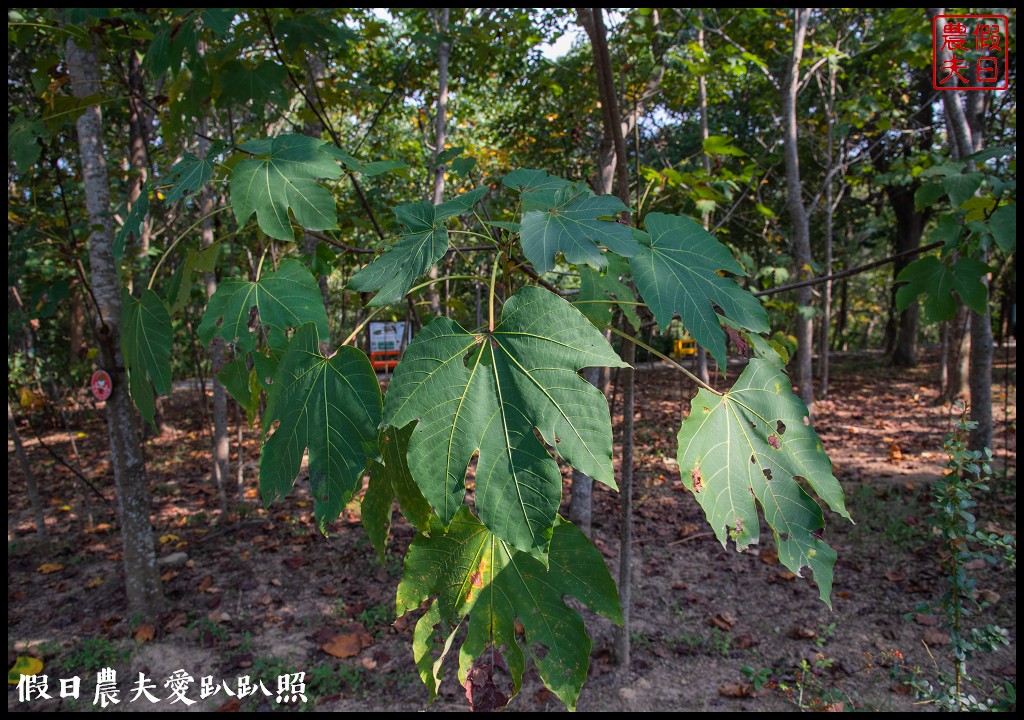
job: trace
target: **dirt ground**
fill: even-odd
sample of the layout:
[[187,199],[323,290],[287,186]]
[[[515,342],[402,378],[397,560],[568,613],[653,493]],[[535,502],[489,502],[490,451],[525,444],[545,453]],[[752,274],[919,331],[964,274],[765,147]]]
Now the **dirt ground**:
[[[179,391],[166,403],[165,415],[176,431],[148,440],[147,451],[156,530],[169,609],[148,623],[127,615],[121,577],[121,556],[103,417],[90,401],[69,416],[71,434],[58,419],[38,410],[19,427],[47,509],[48,540],[36,540],[22,474],[9,441],[8,568],[8,667],[21,655],[41,658],[53,699],[20,702],[17,688],[9,684],[9,710],[93,710],[97,671],[108,666],[116,669],[121,702],[115,710],[184,710],[165,684],[173,672],[183,669],[196,681],[186,694],[195,710],[276,709],[278,676],[305,671],[307,709],[354,711],[465,710],[466,698],[449,666],[438,702],[430,705],[411,658],[412,621],[392,617],[402,555],[414,531],[399,521],[386,562],[381,566],[358,523],[359,504],[354,501],[324,539],[316,530],[304,477],[286,500],[264,511],[256,495],[258,432],[246,427],[242,454],[246,498],[240,511],[221,519],[209,471],[209,436],[197,392]],[[594,645],[589,676],[577,706],[583,710],[783,711],[807,708],[926,711],[902,682],[914,666],[933,679],[937,665],[949,670],[948,636],[938,619],[917,609],[944,591],[929,493],[945,461],[941,442],[951,427],[951,409],[937,402],[935,364],[897,371],[873,353],[837,356],[829,398],[817,404],[814,423],[832,459],[856,525],[826,512],[828,541],[838,552],[831,612],[821,601],[811,579],[795,577],[779,564],[765,525],[761,545],[741,554],[716,542],[695,500],[680,484],[675,441],[687,388],[676,373],[656,366],[639,374],[638,393],[631,668],[618,672],[611,663],[612,625],[585,614]],[[977,509],[979,529],[1016,534],[1015,354],[994,372],[995,476]],[[1016,682],[1016,571],[1005,564],[970,568],[978,596],[991,604],[980,619],[1009,629],[1009,646],[971,662],[968,670],[986,687]],[[595,488],[594,541],[617,573],[619,504],[616,492]],[[508,711],[563,711],[530,668]],[[200,677],[209,676],[235,690],[235,678],[248,675],[266,686],[240,702],[224,689],[200,701]],[[70,466],[97,484],[105,498],[90,497],[93,524],[87,522],[80,484]],[[130,699],[140,671],[152,681],[159,703]],[[60,698],[59,678],[82,677],[80,698]],[[621,397],[614,397],[613,422],[620,421]]]

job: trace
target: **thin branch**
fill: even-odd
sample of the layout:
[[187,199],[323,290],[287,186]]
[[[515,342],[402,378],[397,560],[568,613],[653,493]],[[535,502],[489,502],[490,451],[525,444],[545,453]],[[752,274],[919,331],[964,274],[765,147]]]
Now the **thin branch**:
[[813,278],[753,293],[756,297],[762,297],[804,287],[812,286],[858,274],[895,261],[902,258],[921,254],[941,247],[944,243],[940,241],[917,248],[901,252],[879,260],[826,276]]

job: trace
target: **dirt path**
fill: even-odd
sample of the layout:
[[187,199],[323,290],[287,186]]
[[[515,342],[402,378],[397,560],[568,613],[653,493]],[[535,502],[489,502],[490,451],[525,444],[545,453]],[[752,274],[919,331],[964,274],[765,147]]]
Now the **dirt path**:
[[[950,426],[950,410],[936,403],[933,365],[900,374],[867,353],[837,360],[832,397],[816,407],[815,424],[833,460],[856,526],[829,515],[826,540],[838,550],[832,612],[820,602],[810,579],[794,577],[779,564],[765,526],[760,545],[741,555],[716,543],[694,499],[681,487],[674,446],[686,390],[675,373],[655,368],[644,372],[639,397],[632,668],[622,676],[610,664],[611,625],[588,616],[594,643],[590,676],[580,699],[579,710],[788,710],[802,689],[804,704],[845,702],[845,709],[920,710],[904,686],[890,676],[893,649],[930,675],[934,667],[923,642],[943,664],[946,637],[931,617],[914,613],[918,604],[936,598],[943,588],[929,518],[930,486],[940,474],[942,438]],[[167,699],[166,678],[182,668],[196,680],[187,696],[199,699],[202,675],[233,684],[239,674],[263,678],[271,697],[258,690],[241,707],[276,708],[277,678],[284,673],[306,671],[306,694],[318,710],[422,710],[427,698],[411,660],[411,622],[391,622],[401,554],[414,532],[400,521],[387,562],[380,566],[358,524],[358,505],[353,503],[324,539],[315,532],[308,492],[303,486],[268,512],[254,498],[258,435],[247,429],[243,457],[249,490],[244,511],[225,525],[219,524],[215,492],[207,480],[208,444],[194,392],[180,391],[166,411],[179,434],[150,440],[148,452],[161,557],[174,556],[163,572],[171,608],[149,627],[127,618],[119,580],[120,552],[113,505],[94,503],[95,526],[85,531],[74,478],[24,432],[48,510],[51,539],[42,546],[34,539],[22,479],[9,447],[9,665],[19,655],[41,656],[53,692],[60,678],[82,677],[81,698],[21,703],[10,686],[8,709],[91,709],[97,670],[108,665],[117,669],[122,701],[118,709],[182,710],[182,703],[127,701],[140,671],[158,685],[158,697]],[[994,388],[997,417],[997,475],[977,511],[981,528],[1016,532],[1015,368],[1011,368],[1009,418],[1003,418],[1003,385]],[[985,683],[1015,681],[1016,615],[1015,571],[986,567],[972,570],[980,594],[991,603],[986,619],[1009,629],[1010,646],[970,665]],[[94,411],[84,409],[75,419],[84,470],[111,496],[102,422]],[[617,494],[598,487],[595,493],[595,542],[614,568],[618,552]],[[561,710],[531,668],[509,710]],[[450,668],[435,710],[463,710],[467,704]],[[222,689],[192,709],[236,708],[239,703]],[[67,434],[55,430],[44,437],[49,446],[69,457]],[[740,669],[746,666],[771,685],[756,693]],[[797,670],[802,660],[811,665],[813,676]]]

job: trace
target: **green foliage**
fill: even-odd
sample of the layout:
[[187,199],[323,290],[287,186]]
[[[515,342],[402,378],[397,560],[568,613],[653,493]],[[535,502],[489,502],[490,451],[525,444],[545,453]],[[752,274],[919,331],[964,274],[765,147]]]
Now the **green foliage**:
[[341,176],[341,170],[330,154],[324,151],[325,142],[303,135],[282,135],[271,139],[259,140],[243,144],[240,149],[256,157],[238,162],[230,176],[231,202],[238,223],[244,225],[255,212],[259,226],[270,237],[282,240],[293,240],[293,233],[289,210],[293,213],[297,223],[306,229],[321,230],[337,228],[337,212],[333,196],[316,181],[322,178],[333,179]]
[[137,240],[142,234],[142,227],[149,210],[149,192],[151,188],[151,183],[146,183],[141,189],[139,197],[128,213],[123,224],[116,234],[112,249],[115,263],[120,263],[123,257],[125,248],[129,237],[134,236]]
[[[397,610],[399,617],[434,598],[426,614],[417,622],[414,649],[419,669],[432,697],[436,696],[441,661],[450,648],[459,625],[468,619],[466,636],[459,654],[459,682],[464,684],[473,662],[490,647],[497,650],[506,663],[518,692],[526,661],[515,635],[515,619],[523,624],[527,649],[543,681],[570,709],[574,708],[589,665],[590,642],[579,614],[565,605],[563,597],[571,594],[596,612],[617,623],[622,621],[614,584],[599,552],[577,528],[559,519],[554,523],[547,567],[533,554],[516,549],[493,534],[463,506],[446,531],[436,520],[429,535],[419,534],[407,554],[405,572],[398,591]],[[444,638],[439,659],[432,658],[433,647],[430,641],[434,626],[443,621],[451,630]]]
[[561,496],[561,477],[556,463],[534,433],[535,427],[546,443],[577,468],[599,481],[614,487],[611,460],[611,427],[605,397],[576,373],[584,367],[623,366],[599,332],[566,301],[541,288],[525,287],[505,303],[501,321],[492,332],[470,333],[446,317],[433,320],[410,344],[392,379],[385,402],[384,424],[399,427],[418,420],[409,445],[408,460],[412,475],[445,526],[451,522],[463,503],[465,472],[472,456],[477,453],[475,505],[484,523],[503,540],[520,549],[546,546]]
[[376,442],[382,404],[379,383],[366,355],[358,349],[344,346],[328,359],[319,353],[319,335],[314,324],[310,323],[297,329],[282,358],[270,388],[263,424],[263,433],[273,432],[263,445],[260,460],[261,491],[266,503],[286,496],[299,472],[305,450],[309,452],[308,473],[318,527],[324,533],[326,524],[337,518],[360,484],[368,459],[377,455]]
[[209,344],[216,336],[241,353],[252,352],[260,335],[265,335],[267,343],[273,348],[282,349],[287,343],[286,331],[312,321],[319,336],[327,339],[329,330],[326,313],[321,295],[315,279],[300,261],[290,259],[282,262],[277,272],[268,272],[256,282],[231,278],[221,281],[215,294],[211,297],[197,332],[203,343]]
[[987,265],[971,258],[962,257],[953,262],[951,267],[935,256],[930,255],[918,259],[906,266],[897,277],[897,282],[904,283],[896,292],[897,309],[902,311],[922,295],[926,296],[924,304],[924,319],[929,322],[950,320],[955,316],[957,296],[966,305],[977,312],[984,313],[987,300],[987,288],[979,279],[991,270]]
[[625,259],[613,254],[607,254],[608,266],[603,273],[586,266],[580,266],[580,294],[574,304],[585,316],[601,328],[612,321],[612,309],[617,306],[634,330],[640,329],[641,323],[635,303],[636,293],[620,279],[628,275],[629,267]]
[[788,378],[768,362],[752,358],[731,391],[719,396],[702,389],[692,403],[692,412],[683,422],[679,435],[678,461],[684,483],[694,493],[723,547],[730,537],[740,550],[758,541],[760,525],[755,500],[773,531],[780,561],[798,576],[803,567],[811,567],[823,602],[829,604],[836,552],[821,539],[825,525],[821,509],[802,486],[806,482],[833,511],[847,518],[842,491],[831,470],[831,463],[810,423],[806,407],[793,392]]
[[[630,228],[613,220],[618,214],[630,210],[619,199],[611,195],[595,196],[583,182],[555,190],[550,199],[550,205],[542,210],[530,210],[524,213],[521,224],[520,237],[524,253],[538,272],[543,273],[553,269],[557,254],[562,254],[567,262],[575,264],[585,263],[598,270],[606,267],[606,259],[597,244],[602,244],[613,252],[625,257],[632,257],[639,249]],[[543,194],[544,184],[539,189],[524,193],[524,200]]]
[[920,607],[918,611],[938,614],[950,636],[949,659],[952,664],[952,672],[940,669],[937,686],[918,675],[909,681],[920,697],[932,702],[942,711],[972,711],[1011,710],[1015,707],[1015,687],[985,686],[969,674],[968,663],[979,653],[991,653],[1009,644],[1008,630],[991,624],[980,625],[988,603],[975,597],[975,580],[968,575],[967,565],[978,558],[995,563],[1001,555],[1015,568],[1016,539],[1011,535],[1000,536],[977,531],[974,494],[988,490],[986,481],[990,474],[991,449],[971,450],[967,444],[967,435],[978,423],[966,420],[966,408],[960,407],[962,413],[952,433],[946,436],[942,447],[947,456],[946,471],[934,485],[932,507],[935,511],[933,524],[943,544],[940,559],[947,588],[937,603]]
[[653,213],[644,219],[648,234],[644,239],[640,252],[630,262],[638,290],[651,309],[661,328],[666,328],[676,313],[680,315],[685,326],[700,345],[709,349],[719,366],[724,369],[726,358],[725,335],[714,307],[719,306],[728,318],[756,332],[768,332],[767,316],[759,301],[749,292],[739,287],[735,281],[718,275],[717,271],[721,269],[740,275],[746,274],[727,249],[690,218]]
[[416,279],[425,273],[448,250],[449,236],[445,222],[450,218],[469,211],[476,202],[487,192],[482,188],[467,193],[437,206],[424,202],[394,208],[395,215],[404,230],[400,239],[380,256],[352,277],[348,284],[349,288],[362,292],[378,291],[376,296],[369,302],[370,307],[395,304],[402,300],[412,287]]
[[212,179],[214,167],[209,158],[200,158],[190,153],[185,153],[180,161],[171,167],[164,181],[171,184],[165,196],[165,202],[172,203],[184,197],[186,193],[195,192]]
[[125,288],[122,292],[121,315],[121,353],[128,377],[131,396],[146,421],[153,423],[155,413],[154,388],[157,394],[170,395],[172,381],[170,362],[172,347],[171,321],[166,306],[154,290],[146,289],[137,301]]

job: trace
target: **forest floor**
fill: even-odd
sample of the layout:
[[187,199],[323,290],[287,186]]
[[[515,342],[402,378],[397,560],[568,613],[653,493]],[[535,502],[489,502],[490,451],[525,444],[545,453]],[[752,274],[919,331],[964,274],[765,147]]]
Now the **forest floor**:
[[[247,427],[242,454],[246,495],[241,509],[222,519],[209,473],[209,436],[197,392],[177,391],[164,410],[175,431],[147,441],[150,486],[168,609],[149,623],[128,616],[121,578],[121,555],[104,420],[90,400],[70,417],[78,459],[65,429],[40,411],[20,430],[47,509],[48,540],[36,540],[23,477],[9,441],[8,620],[9,668],[20,655],[40,658],[54,699],[20,703],[16,687],[9,685],[10,710],[92,710],[97,670],[116,668],[121,701],[116,710],[180,710],[164,683],[173,672],[183,669],[196,681],[185,696],[198,701],[191,710],[276,709],[277,677],[304,670],[309,709],[353,711],[463,710],[468,703],[449,666],[438,701],[430,705],[411,658],[412,621],[392,617],[402,555],[414,530],[398,521],[385,564],[381,565],[358,524],[359,502],[352,502],[324,539],[315,529],[307,484],[300,481],[291,496],[264,511],[257,498],[258,431]],[[809,577],[796,577],[779,564],[768,529],[761,528],[761,543],[740,554],[717,543],[696,501],[681,485],[674,453],[685,388],[675,373],[655,366],[638,374],[637,432],[631,670],[622,674],[611,663],[612,625],[601,618],[585,615],[594,642],[589,679],[579,699],[579,710],[783,711],[793,709],[926,711],[903,682],[914,667],[933,680],[936,666],[950,670],[949,637],[938,618],[918,609],[945,591],[930,494],[946,460],[941,446],[954,418],[950,407],[938,403],[934,363],[905,372],[886,365],[878,354],[840,354],[834,361],[830,399],[817,403],[815,421],[856,524],[826,512],[827,540],[838,552],[831,610],[822,603]],[[999,350],[994,378],[995,476],[976,509],[979,529],[1016,534],[1015,359]],[[978,597],[991,605],[975,620],[1008,628],[1010,645],[967,666],[984,688],[1016,681],[1016,569],[1001,565],[970,566]],[[594,540],[617,575],[619,504],[617,493],[594,486]],[[563,710],[531,667],[508,710]],[[200,677],[212,676],[217,684],[246,675],[263,681],[271,698],[261,690],[240,702],[223,690],[200,701]],[[107,499],[90,498],[93,523],[87,524],[76,476],[40,444],[38,434],[50,449],[97,484]],[[130,701],[140,671],[148,677],[160,702]],[[60,678],[82,677],[80,697],[60,699]],[[621,396],[613,399],[613,423],[621,421]],[[760,676],[756,688],[741,670],[746,666]]]

